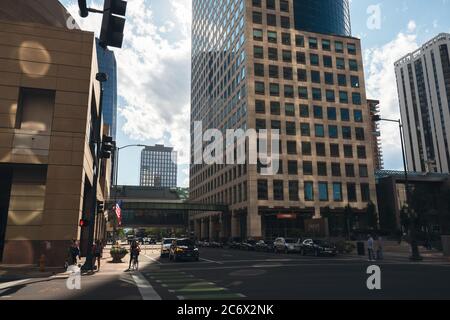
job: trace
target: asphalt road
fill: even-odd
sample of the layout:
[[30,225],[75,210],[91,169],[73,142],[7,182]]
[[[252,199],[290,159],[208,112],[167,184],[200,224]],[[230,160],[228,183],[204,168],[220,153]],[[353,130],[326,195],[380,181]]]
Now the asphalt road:
[[[127,265],[122,265],[114,270],[101,272],[92,276],[82,276],[82,290],[67,290],[66,280],[56,279],[18,286],[0,291],[0,300],[19,299],[91,299],[200,300],[219,300],[234,299],[269,300],[345,299],[450,299],[450,263],[435,261],[412,263],[401,257],[388,257],[385,261],[377,263],[369,262],[364,258],[351,256],[339,257],[305,257],[295,254],[290,255],[218,249],[200,248],[200,262],[169,262],[166,258],[160,259],[157,251],[143,252],[140,259],[141,267],[139,272],[125,272]],[[367,268],[375,264],[381,268],[381,290],[368,290],[367,285]]]

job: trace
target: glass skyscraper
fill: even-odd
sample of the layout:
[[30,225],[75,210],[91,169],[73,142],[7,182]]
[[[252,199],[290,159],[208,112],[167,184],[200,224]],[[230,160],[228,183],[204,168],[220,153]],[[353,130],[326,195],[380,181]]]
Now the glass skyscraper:
[[[366,97],[362,53],[360,40],[350,36],[350,21],[347,1],[241,0],[221,0],[213,1],[193,0],[191,109],[191,142],[192,164],[199,151],[195,122],[201,122],[203,131],[212,128],[220,130],[225,135],[227,129],[279,130],[281,143],[280,170],[276,175],[261,175],[262,164],[193,164],[190,169],[190,199],[197,202],[229,205],[229,213],[196,212],[190,215],[190,227],[198,238],[220,239],[233,237],[246,238],[273,238],[277,236],[294,236],[296,232],[337,232],[346,228],[343,218],[346,207],[350,206],[356,215],[354,227],[364,227],[367,221],[366,214],[369,202],[376,203],[376,197],[370,111]],[[325,228],[327,215],[330,228]]]
[[157,146],[147,147],[142,151],[141,156],[140,181],[140,186],[170,188],[177,188],[177,154],[173,148],[162,145],[155,145]]
[[117,128],[117,65],[115,57],[114,52],[108,49],[104,49],[99,45],[99,41],[100,40],[96,39],[97,49],[97,56],[99,68],[99,72],[107,73],[108,77],[108,81],[103,84],[104,91],[103,98],[103,115],[104,123],[110,126],[110,133],[112,137],[116,140]]

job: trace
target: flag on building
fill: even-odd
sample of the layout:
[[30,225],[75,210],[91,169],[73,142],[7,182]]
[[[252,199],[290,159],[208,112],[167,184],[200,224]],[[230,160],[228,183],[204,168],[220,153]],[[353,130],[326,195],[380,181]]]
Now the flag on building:
[[121,208],[122,202],[120,201],[116,203],[115,207],[115,211],[118,221],[118,225],[121,226],[122,221]]

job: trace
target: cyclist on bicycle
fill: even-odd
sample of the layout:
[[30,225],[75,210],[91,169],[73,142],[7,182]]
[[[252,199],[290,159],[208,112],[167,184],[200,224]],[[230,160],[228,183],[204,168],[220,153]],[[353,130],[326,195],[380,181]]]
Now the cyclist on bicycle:
[[137,266],[138,264],[138,259],[140,251],[140,247],[138,243],[134,240],[131,245],[130,250],[130,257],[129,266],[129,270],[131,270],[131,267],[132,263]]

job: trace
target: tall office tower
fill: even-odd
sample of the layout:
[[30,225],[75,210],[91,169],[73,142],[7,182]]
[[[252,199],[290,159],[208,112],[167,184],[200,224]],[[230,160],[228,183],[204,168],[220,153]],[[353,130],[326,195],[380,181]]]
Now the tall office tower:
[[174,149],[163,145],[156,145],[151,147],[147,147],[142,151],[141,156],[140,181],[140,186],[171,188],[176,188],[177,184],[177,154]]
[[379,171],[384,169],[384,164],[381,137],[381,133],[379,121],[375,121],[375,117],[380,115],[380,100],[367,100],[371,118],[372,119],[371,124],[371,128],[369,132],[372,134],[372,147],[374,159],[374,166],[375,170]]
[[449,173],[450,163],[450,152],[449,148],[450,138],[450,64],[449,57],[450,35],[443,33],[426,43],[419,49],[407,55],[395,63],[395,69],[396,73],[401,115],[404,127],[404,134],[409,171]]
[[[356,214],[359,226],[364,226],[368,203],[376,201],[370,115],[366,98],[360,40],[350,37],[350,22],[347,1],[240,0],[218,1],[193,0],[191,135],[192,162],[199,153],[196,121],[201,122],[203,131],[215,127],[224,133],[228,129],[279,129],[281,141],[281,162],[278,174],[270,176],[261,174],[261,165],[192,164],[190,172],[190,198],[194,201],[213,204],[227,204],[230,212],[220,213],[197,212],[190,215],[190,227],[198,237],[211,239],[235,237],[255,238],[296,235],[299,231],[333,233],[345,227],[343,216],[346,207],[350,205]],[[326,220],[319,220],[324,216],[328,217],[330,228],[326,228]]]
[[103,111],[104,123],[110,127],[110,133],[112,137],[116,140],[117,128],[117,65],[115,57],[114,52],[108,49],[104,49],[99,45],[99,41],[100,40],[96,39],[97,52],[97,56],[100,72],[106,73],[108,76],[108,81],[104,83],[103,104]]

